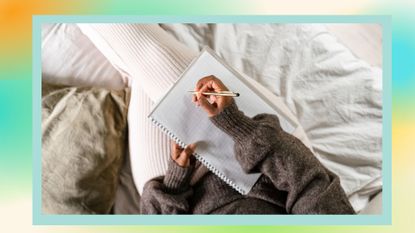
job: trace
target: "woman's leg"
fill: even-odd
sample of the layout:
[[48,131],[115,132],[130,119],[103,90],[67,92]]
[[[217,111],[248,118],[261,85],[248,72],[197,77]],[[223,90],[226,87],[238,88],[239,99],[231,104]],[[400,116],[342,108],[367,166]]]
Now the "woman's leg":
[[164,174],[167,169],[167,164],[170,154],[170,139],[154,125],[147,117],[155,101],[163,96],[197,54],[196,50],[192,51],[182,44],[156,24],[77,24],[82,30],[119,71],[131,80],[131,100],[129,110],[129,134],[131,165],[133,177],[137,189],[141,193],[146,182],[153,178]]
[[152,178],[159,176],[164,175],[167,170],[167,164],[170,154],[170,139],[158,127],[153,124],[147,117],[151,110],[153,103],[140,86],[139,83],[133,80],[132,85],[131,99],[128,116],[129,128],[129,147],[132,173],[136,187],[139,193],[142,193],[145,183]]

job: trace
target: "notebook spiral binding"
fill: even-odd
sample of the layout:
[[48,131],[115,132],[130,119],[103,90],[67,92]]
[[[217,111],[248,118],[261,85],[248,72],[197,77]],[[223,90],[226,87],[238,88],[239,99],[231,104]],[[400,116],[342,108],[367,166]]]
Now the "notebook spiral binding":
[[[194,153],[196,159],[197,159],[211,171],[220,178],[233,188],[240,193],[244,195],[247,193],[231,180],[228,178],[218,170],[200,155],[196,153]],[[178,138],[175,134],[170,131],[155,119],[153,117],[149,117],[151,121],[165,133],[173,140],[183,148],[187,145],[186,144]]]

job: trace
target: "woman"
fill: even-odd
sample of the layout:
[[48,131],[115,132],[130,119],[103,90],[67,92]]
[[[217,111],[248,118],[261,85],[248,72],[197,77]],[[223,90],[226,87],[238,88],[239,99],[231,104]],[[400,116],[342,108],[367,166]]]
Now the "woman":
[[192,144],[184,149],[172,143],[172,158],[166,175],[149,181],[145,186],[140,202],[140,212],[144,214],[287,214],[355,214],[340,184],[339,178],[324,167],[313,155],[310,150],[296,138],[280,129],[279,119],[275,115],[259,114],[251,119],[243,114],[238,108],[232,97],[214,96],[208,98],[200,93],[205,92],[218,92],[228,90],[220,80],[213,76],[201,78],[194,89],[199,93],[193,97],[193,102],[204,109],[214,124],[220,129],[232,137],[235,142],[235,155],[241,166],[247,173],[260,171],[262,175],[247,195],[240,194],[211,172],[207,172],[192,185],[189,184],[196,167],[202,166],[191,157],[196,145]]

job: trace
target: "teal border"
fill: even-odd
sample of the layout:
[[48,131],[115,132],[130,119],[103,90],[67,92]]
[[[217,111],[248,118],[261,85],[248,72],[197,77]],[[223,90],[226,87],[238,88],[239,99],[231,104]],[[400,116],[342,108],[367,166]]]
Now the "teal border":
[[[391,17],[383,15],[341,16],[332,15],[326,16],[261,16],[257,15],[243,16],[238,15],[232,16],[114,16],[75,16],[50,15],[46,16],[33,16],[32,26],[33,86],[33,119],[33,194],[33,225],[40,225],[392,225],[392,199],[391,178],[392,159],[391,142],[392,78],[391,60],[392,56],[391,46],[392,40]],[[383,128],[382,142],[383,156],[382,169],[383,191],[382,197],[383,211],[382,215],[188,215],[184,216],[176,215],[47,215],[41,213],[41,27],[42,23],[373,23],[380,24],[383,28]]]

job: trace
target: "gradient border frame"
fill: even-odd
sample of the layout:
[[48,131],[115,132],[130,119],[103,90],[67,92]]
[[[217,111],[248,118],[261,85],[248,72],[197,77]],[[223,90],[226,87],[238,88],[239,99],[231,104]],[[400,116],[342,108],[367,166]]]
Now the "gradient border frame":
[[[32,95],[33,113],[32,140],[33,147],[32,156],[33,172],[32,183],[33,213],[32,220],[34,225],[392,225],[392,147],[391,121],[392,115],[392,46],[391,16],[383,15],[306,15],[229,15],[207,16],[179,16],[99,15],[93,16],[69,15],[34,15],[32,22]],[[382,204],[382,214],[378,215],[187,215],[183,216],[177,215],[51,215],[42,213],[41,192],[41,25],[45,23],[349,23],[378,24],[382,26],[382,71],[382,87],[383,92],[382,97],[382,179],[383,183]]]

